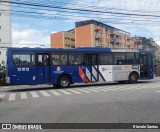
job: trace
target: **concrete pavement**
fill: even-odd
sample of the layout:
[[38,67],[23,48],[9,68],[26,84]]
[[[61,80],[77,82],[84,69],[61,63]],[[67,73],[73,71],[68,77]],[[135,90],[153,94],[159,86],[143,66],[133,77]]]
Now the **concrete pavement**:
[[[0,90],[0,123],[8,122],[17,123],[15,122],[26,123],[83,123],[160,123],[160,113],[159,115],[160,107],[160,79],[156,79],[152,81],[145,81],[135,84],[106,84],[102,85],[76,86],[72,86],[71,88],[63,89],[54,89],[48,86],[26,86],[10,87],[4,88]],[[110,129],[106,132],[111,131]],[[144,131],[149,131],[148,129]]]

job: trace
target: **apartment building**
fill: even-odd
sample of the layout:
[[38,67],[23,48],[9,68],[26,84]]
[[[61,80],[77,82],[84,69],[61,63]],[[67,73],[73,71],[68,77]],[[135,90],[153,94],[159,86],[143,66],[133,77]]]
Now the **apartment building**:
[[75,36],[76,40],[75,45],[77,47],[85,46],[94,47],[100,47],[117,48],[126,48],[130,47],[130,33],[127,32],[116,28],[102,23],[94,20],[89,20],[85,21],[77,22],[74,24],[76,25],[75,32]]
[[[5,3],[7,2],[0,1],[0,64],[3,65],[1,64],[5,65],[6,61],[6,47],[10,47],[12,46],[11,43],[11,12],[10,14],[11,7],[10,3]],[[9,2],[10,2],[10,0],[6,0]]]
[[54,48],[75,48],[75,31],[73,28],[72,30],[61,32],[56,33],[52,34],[51,35],[50,39],[51,43],[51,47]]
[[[74,37],[75,42],[73,43],[69,43],[72,41],[64,42],[66,34],[70,34],[70,32],[60,32],[52,34],[51,35],[51,47],[56,48],[66,48],[71,47],[69,48],[78,47],[99,47],[118,48],[129,48],[131,47],[130,38],[130,33],[119,29],[102,23],[94,20],[87,20],[85,21],[76,22],[75,25],[75,29],[72,30],[72,37]],[[62,42],[59,42],[60,41]]]

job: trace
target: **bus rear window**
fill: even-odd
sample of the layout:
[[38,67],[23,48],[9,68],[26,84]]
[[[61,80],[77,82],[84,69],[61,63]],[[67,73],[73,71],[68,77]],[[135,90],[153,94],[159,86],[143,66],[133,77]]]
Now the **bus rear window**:
[[13,56],[13,61],[16,66],[26,66],[35,65],[35,55],[33,54],[23,53],[17,54],[19,53],[14,53]]

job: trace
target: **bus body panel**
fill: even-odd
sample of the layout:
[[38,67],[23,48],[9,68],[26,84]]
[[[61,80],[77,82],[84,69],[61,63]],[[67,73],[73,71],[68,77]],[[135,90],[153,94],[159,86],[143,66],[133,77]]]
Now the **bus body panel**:
[[113,72],[112,77],[113,75],[113,81],[119,81],[128,80],[129,78],[129,76],[131,72],[136,72],[139,76],[140,74],[140,65],[114,65],[113,67],[112,65]]
[[33,85],[38,84],[37,81],[36,77],[37,73],[36,71],[38,70],[33,66],[32,67],[22,66],[18,66],[18,67],[10,69],[10,75],[9,73],[10,79],[11,84],[22,84],[26,85],[24,84]]
[[53,84],[57,84],[57,81],[59,77],[63,75],[67,75],[71,77],[72,82],[70,83],[79,83],[83,82],[83,81],[78,73],[79,70],[79,66],[51,66],[51,82],[49,83]]
[[50,67],[48,66],[37,66],[37,83],[40,84],[50,83],[50,75],[49,77]]
[[[87,48],[65,49],[57,49],[25,48],[8,48],[7,57],[8,55],[7,62],[7,77],[11,84],[27,84],[31,85],[49,83],[56,85],[58,81],[58,78],[63,75],[67,75],[71,78],[72,82],[70,83],[76,83],[101,82],[105,82],[119,81],[128,80],[129,74],[132,72],[137,72],[140,76],[139,80],[140,79],[153,79],[153,62],[151,62],[151,65],[147,67],[146,72],[147,70],[146,75],[142,74],[141,69],[143,68],[141,64],[136,64],[128,65],[130,64],[116,65],[98,65],[99,61],[98,56],[101,52],[105,53],[120,52],[128,53],[133,51],[137,53],[144,54],[148,57],[150,56],[151,52],[142,50],[113,50],[106,48]],[[62,65],[56,66],[52,65],[51,54],[57,52],[64,52],[68,54],[72,52],[84,53],[85,57],[85,60],[88,56],[88,61],[86,64],[82,65]],[[42,66],[38,65],[38,61],[36,60],[37,61],[34,66],[22,66],[18,65],[18,66],[13,63],[13,53],[17,52],[23,52],[21,51],[31,52],[35,53],[35,57],[39,54],[43,56],[48,56],[50,59],[48,63],[50,65],[44,65]],[[147,61],[147,65],[149,64],[148,59]],[[145,59],[142,59],[142,64],[144,60]]]
[[148,70],[148,79],[153,79],[153,67],[149,67]]

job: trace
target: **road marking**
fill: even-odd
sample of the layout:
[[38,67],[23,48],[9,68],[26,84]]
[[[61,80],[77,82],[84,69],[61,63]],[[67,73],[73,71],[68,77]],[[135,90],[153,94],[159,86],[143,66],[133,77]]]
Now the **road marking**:
[[[118,88],[114,89],[110,89],[107,91],[115,91],[128,90],[132,90],[145,89],[149,87],[143,87],[137,88],[133,87],[135,88],[131,87],[133,88],[128,88],[122,89],[124,88],[120,89]],[[159,88],[157,87],[152,87],[155,88]]]
[[160,91],[156,91],[156,92],[160,92]]
[[11,93],[9,97],[9,101],[14,101],[15,99],[15,97],[16,93]]
[[[93,88],[96,89],[103,91],[111,91],[109,90],[113,91],[117,90],[126,89],[126,87],[120,87],[116,88]],[[130,86],[130,88],[131,88],[131,87]]]
[[92,88],[100,91],[106,91],[106,89],[102,88]]
[[90,93],[92,92],[82,89],[78,89],[76,90],[81,91],[86,93]]
[[92,88],[83,88],[86,90],[94,92],[101,92]]
[[37,93],[33,91],[34,92],[30,92],[33,98],[35,98],[39,97]]
[[21,99],[27,99],[27,97],[26,92],[21,92]]
[[3,99],[5,95],[6,94],[0,94],[0,99]]
[[50,96],[47,92],[43,91],[40,91],[41,94],[46,97],[49,96]]
[[[135,85],[133,86],[129,85],[125,87],[111,88],[101,88],[104,89],[106,91],[113,90],[111,91],[117,90],[121,89],[119,90],[123,89],[127,89],[129,88],[130,89],[135,89],[139,88],[137,89],[141,88],[150,88],[151,86],[155,86],[153,84],[151,85],[147,86],[149,85],[145,86],[145,85],[138,86],[140,85]],[[130,86],[132,87],[129,87]],[[143,86],[144,87],[142,87],[142,86]],[[128,88],[127,88],[127,87],[128,87]]]
[[8,89],[10,87],[2,87]]
[[67,90],[76,94],[82,94],[80,92],[72,89],[67,89]]
[[72,94],[64,90],[58,90],[61,92],[67,95],[68,95]]
[[60,96],[61,94],[53,90],[50,90],[51,93],[57,96]]

